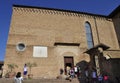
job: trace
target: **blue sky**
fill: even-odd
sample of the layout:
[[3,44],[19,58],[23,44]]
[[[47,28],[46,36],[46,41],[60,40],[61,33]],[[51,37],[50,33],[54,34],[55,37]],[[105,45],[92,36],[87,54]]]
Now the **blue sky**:
[[71,10],[84,12],[96,14],[105,15],[109,15],[116,7],[120,5],[120,0],[0,0],[0,61],[3,60],[4,60],[6,48],[6,46],[8,35],[11,18],[12,12],[12,6],[13,4],[22,5],[34,6],[41,7],[53,8],[60,9]]

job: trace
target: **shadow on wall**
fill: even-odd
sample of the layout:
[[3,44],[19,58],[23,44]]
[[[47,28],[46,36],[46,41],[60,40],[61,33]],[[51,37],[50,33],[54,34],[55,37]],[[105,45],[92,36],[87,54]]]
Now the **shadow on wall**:
[[86,66],[87,68],[89,64],[90,63],[84,60],[79,62],[76,64],[76,65],[80,67],[81,71],[85,70],[86,68]]

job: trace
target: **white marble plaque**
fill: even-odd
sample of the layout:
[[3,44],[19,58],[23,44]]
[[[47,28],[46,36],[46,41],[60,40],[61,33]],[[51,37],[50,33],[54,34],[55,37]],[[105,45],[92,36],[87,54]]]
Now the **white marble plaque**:
[[47,47],[39,46],[34,46],[33,49],[33,57],[47,57]]

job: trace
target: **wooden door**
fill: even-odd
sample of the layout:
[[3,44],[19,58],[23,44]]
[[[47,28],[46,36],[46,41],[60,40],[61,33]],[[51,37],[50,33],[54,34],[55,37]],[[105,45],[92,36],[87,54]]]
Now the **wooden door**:
[[67,66],[71,68],[75,67],[74,66],[74,64],[73,57],[64,57],[64,63],[65,75],[67,71],[66,67],[67,69]]

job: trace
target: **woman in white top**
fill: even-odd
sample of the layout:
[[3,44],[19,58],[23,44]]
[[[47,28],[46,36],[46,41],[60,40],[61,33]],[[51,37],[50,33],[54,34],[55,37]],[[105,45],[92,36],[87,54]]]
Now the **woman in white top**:
[[21,72],[18,72],[15,78],[14,79],[14,83],[23,83],[23,77],[21,76]]
[[28,68],[26,63],[24,66],[23,73],[25,79],[28,72]]

